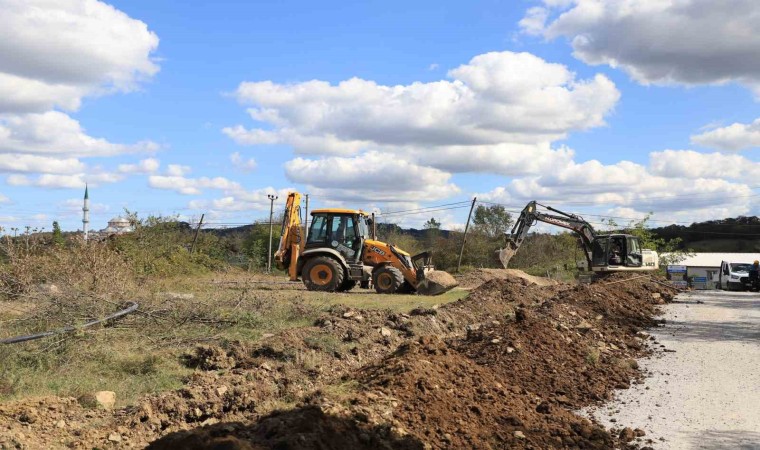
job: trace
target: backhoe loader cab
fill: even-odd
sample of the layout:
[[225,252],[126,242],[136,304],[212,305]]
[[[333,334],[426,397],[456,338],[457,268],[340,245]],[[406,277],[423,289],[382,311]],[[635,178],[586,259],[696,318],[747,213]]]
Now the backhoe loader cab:
[[312,211],[312,219],[305,245],[305,250],[314,249],[330,248],[336,251],[348,262],[361,262],[361,250],[365,240],[369,237],[368,218],[364,212],[359,211],[336,209],[327,209]]
[[299,276],[308,290],[331,291],[348,291],[358,283],[367,286],[372,283],[378,293],[415,292],[427,295],[436,295],[447,291],[456,286],[456,280],[444,272],[434,272],[428,252],[413,256],[393,245],[372,239],[370,235],[370,219],[366,213],[360,210],[338,209],[314,209],[306,240],[302,241],[300,233],[299,193],[291,193],[288,198],[279,249],[274,256],[280,270],[288,270],[291,281],[297,281]]

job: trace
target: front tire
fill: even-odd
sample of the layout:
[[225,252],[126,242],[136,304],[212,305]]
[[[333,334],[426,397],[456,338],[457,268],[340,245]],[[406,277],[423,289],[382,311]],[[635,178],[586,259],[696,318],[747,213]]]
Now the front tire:
[[403,276],[400,270],[394,267],[386,265],[381,267],[374,271],[372,277],[376,292],[382,294],[393,294],[401,287],[404,282]]
[[333,258],[324,256],[319,256],[311,259],[305,263],[302,272],[302,279],[307,289],[311,291],[320,291],[333,292],[339,289],[342,285],[344,281],[344,271],[340,264]]

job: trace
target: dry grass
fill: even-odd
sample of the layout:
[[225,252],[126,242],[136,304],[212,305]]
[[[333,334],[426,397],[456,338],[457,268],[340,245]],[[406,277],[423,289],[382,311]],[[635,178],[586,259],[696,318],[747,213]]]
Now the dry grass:
[[[141,395],[177,388],[191,371],[182,364],[181,356],[200,343],[255,342],[265,333],[275,333],[290,328],[311,325],[319,315],[334,305],[341,304],[358,308],[380,308],[406,312],[418,307],[428,307],[453,301],[465,296],[467,291],[457,290],[435,297],[408,295],[387,296],[360,289],[345,294],[334,294],[306,291],[301,283],[286,283],[282,277],[267,277],[234,270],[181,277],[149,279],[123,279],[119,273],[110,278],[114,291],[109,291],[102,265],[90,264],[85,280],[77,279],[82,273],[71,272],[55,279],[58,293],[41,290],[32,282],[24,293],[9,295],[0,304],[0,338],[62,327],[105,315],[120,308],[126,299],[140,302],[139,311],[111,325],[21,344],[0,346],[0,399],[6,399],[51,395],[79,397],[99,390],[116,391],[119,406],[133,404]],[[316,349],[330,349],[341,345],[322,336],[314,336],[309,345]],[[305,368],[318,362],[304,353],[299,357]]]

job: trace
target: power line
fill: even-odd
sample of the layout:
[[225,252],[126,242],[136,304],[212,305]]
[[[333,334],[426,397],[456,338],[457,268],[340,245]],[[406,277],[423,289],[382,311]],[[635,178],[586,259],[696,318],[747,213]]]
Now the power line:
[[392,215],[409,212],[415,213],[419,212],[423,210],[434,208],[438,208],[455,205],[468,204],[470,203],[469,199],[468,201],[463,201],[445,204],[431,206],[427,207],[423,207],[412,209],[395,211],[381,212],[375,215]]

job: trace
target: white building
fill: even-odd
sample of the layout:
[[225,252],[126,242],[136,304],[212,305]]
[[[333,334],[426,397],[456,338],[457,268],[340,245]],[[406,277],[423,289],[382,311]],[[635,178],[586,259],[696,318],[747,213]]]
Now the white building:
[[134,228],[131,224],[129,220],[123,217],[119,216],[114,218],[113,218],[108,222],[108,226],[100,231],[101,234],[108,235],[129,233],[134,231]]
[[[751,264],[756,260],[760,260],[760,253],[719,253],[701,252],[695,253],[685,259],[674,264],[675,265],[686,267],[686,278],[694,288],[700,289],[713,289],[717,280],[722,261],[733,263],[744,263]],[[665,253],[661,257],[666,258],[669,254]]]

